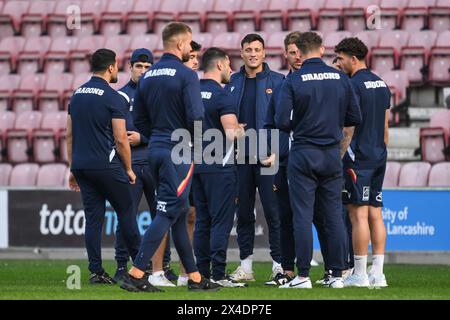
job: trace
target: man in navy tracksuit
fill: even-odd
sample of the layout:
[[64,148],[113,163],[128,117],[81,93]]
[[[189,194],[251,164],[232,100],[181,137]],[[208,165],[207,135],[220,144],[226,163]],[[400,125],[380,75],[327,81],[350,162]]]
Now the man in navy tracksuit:
[[94,284],[109,283],[114,283],[113,279],[103,270],[101,256],[101,242],[106,200],[110,202],[117,214],[125,248],[133,260],[136,256],[139,248],[140,239],[135,218],[133,196],[130,185],[135,183],[136,177],[132,169],[130,147],[127,137],[125,120],[127,115],[127,108],[122,97],[108,84],[117,82],[117,75],[118,71],[115,52],[107,49],[100,49],[93,54],[92,59],[93,77],[74,92],[69,105],[67,129],[67,145],[69,165],[71,169],[69,184],[73,190],[81,190],[86,220],[85,239],[89,262],[89,269],[91,273],[90,283]]
[[[270,254],[273,260],[272,277],[283,272],[281,266],[280,237],[280,223],[277,203],[273,188],[274,176],[261,174],[261,159],[255,154],[250,154],[249,149],[258,149],[246,142],[245,164],[238,164],[239,188],[237,223],[237,238],[240,251],[241,264],[231,276],[235,281],[254,280],[252,265],[255,233],[255,217],[254,213],[256,188],[258,189],[269,231]],[[278,87],[285,76],[270,70],[269,66],[263,62],[265,57],[264,40],[258,34],[248,34],[241,42],[241,53],[244,63],[240,71],[232,75],[230,84],[226,87],[234,96],[237,104],[239,123],[246,123],[246,130],[253,129],[259,134],[259,130],[263,129],[267,111],[267,106],[274,90]],[[244,154],[244,150],[239,150],[239,154]]]
[[[194,201],[196,209],[196,222],[194,234],[194,249],[199,270],[202,275],[209,278],[214,282],[224,287],[242,287],[246,284],[234,281],[225,274],[228,240],[233,224],[236,206],[237,188],[237,171],[234,162],[234,139],[244,136],[245,132],[242,126],[238,125],[236,105],[231,94],[220,86],[229,82],[231,73],[230,62],[226,52],[218,48],[210,48],[204,52],[202,59],[202,68],[205,72],[200,84],[203,103],[205,110],[205,117],[203,123],[203,134],[215,133],[219,140],[212,142],[204,141],[204,153],[201,164],[196,165],[193,184],[194,192]],[[214,143],[218,143],[217,148],[210,149]]]
[[[349,215],[351,220],[354,255],[354,273],[345,280],[344,285],[349,286],[366,287],[370,285],[377,287],[386,287],[387,283],[383,271],[386,236],[386,232],[382,215],[382,188],[387,158],[388,123],[391,93],[388,87],[384,81],[367,69],[365,60],[368,50],[365,44],[357,38],[346,38],[335,47],[335,51],[338,55],[337,65],[351,77],[350,80],[360,101],[363,122],[347,135],[351,142],[344,157],[344,173],[346,188],[349,194],[348,205]],[[367,275],[367,259],[369,240],[371,238],[373,259],[372,269]]]
[[[131,148],[132,166],[136,176],[136,183],[131,187],[133,198],[133,203],[136,216],[139,205],[144,192],[146,198],[152,215],[156,209],[155,200],[155,190],[153,181],[149,171],[147,152],[148,138],[138,132],[134,125],[132,116],[134,100],[134,96],[139,78],[146,72],[153,63],[153,53],[144,48],[133,51],[130,61],[130,69],[131,77],[129,82],[117,92],[123,97],[128,108],[126,115],[126,126],[128,138]],[[127,273],[127,263],[129,259],[128,253],[122,239],[120,227],[118,226],[116,232],[115,255],[115,259],[117,263],[117,269],[113,280],[119,281],[123,275]]]
[[[135,95],[133,116],[135,125],[139,132],[150,137],[148,153],[151,174],[155,180],[157,195],[156,216],[144,235],[139,252],[128,275],[120,286],[125,290],[150,292],[161,291],[150,284],[145,274],[146,267],[167,232],[171,228],[176,249],[189,277],[188,289],[196,291],[216,290],[220,287],[200,275],[196,266],[186,227],[186,217],[189,207],[188,199],[194,167],[190,147],[192,143],[190,137],[184,138],[187,133],[193,133],[194,121],[201,121],[203,117],[203,108],[198,77],[195,72],[183,65],[183,61],[187,61],[191,50],[192,32],[189,26],[183,23],[175,22],[167,25],[162,32],[164,53],[160,61],[154,65],[150,69],[139,82]],[[181,141],[177,140],[176,135],[181,136]]]
[[293,131],[292,147],[289,154],[288,175],[289,189],[293,218],[298,275],[295,279],[280,287],[287,288],[311,288],[312,284],[309,276],[310,264],[312,257],[312,223],[315,215],[321,215],[323,220],[326,246],[326,259],[333,276],[326,285],[335,288],[343,288],[342,272],[344,268],[345,240],[346,234],[342,214],[341,192],[342,182],[342,165],[340,155],[340,147],[343,127],[358,125],[361,120],[359,105],[347,76],[333,68],[326,65],[320,58],[324,51],[321,37],[313,32],[307,32],[300,35],[296,43],[304,60],[301,69],[289,75],[283,84],[276,109],[275,120],[276,127],[287,132]]

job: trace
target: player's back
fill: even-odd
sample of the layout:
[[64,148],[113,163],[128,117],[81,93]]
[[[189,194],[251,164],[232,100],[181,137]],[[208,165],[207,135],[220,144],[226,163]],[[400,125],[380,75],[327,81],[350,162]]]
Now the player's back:
[[353,160],[362,164],[378,164],[379,161],[385,160],[387,155],[386,146],[384,140],[386,110],[390,108],[390,99],[391,95],[388,87],[384,81],[368,69],[363,69],[356,72],[350,80],[359,99],[362,117],[362,121],[360,125],[356,126],[355,130],[349,151],[349,155]]

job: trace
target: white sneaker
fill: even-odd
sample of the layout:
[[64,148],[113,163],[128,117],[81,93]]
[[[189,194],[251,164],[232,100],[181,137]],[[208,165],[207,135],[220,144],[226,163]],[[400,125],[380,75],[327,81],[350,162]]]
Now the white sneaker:
[[310,278],[301,278],[297,276],[291,281],[283,285],[279,286],[279,288],[283,288],[300,289],[312,289],[312,284]]
[[353,274],[353,272],[354,268],[352,268],[350,269],[345,270],[342,272],[342,276],[343,280],[344,280],[349,277],[349,276]]
[[327,282],[323,284],[324,287],[333,288],[344,288],[344,281],[342,277],[329,277]]
[[369,274],[369,279],[370,287],[380,288],[384,287],[388,287],[388,285],[384,274],[377,275],[375,274]]
[[316,260],[312,259],[310,263],[311,266],[319,266],[319,264]]
[[218,284],[223,287],[228,288],[237,288],[245,287],[249,286],[245,283],[238,282],[233,280],[228,277],[223,278],[225,279],[217,280],[211,280],[211,282]]
[[179,276],[177,280],[177,285],[178,287],[187,286],[188,284],[189,277],[188,279],[188,277],[184,277],[180,276],[182,277]]
[[255,281],[254,274],[253,272],[249,273],[244,270],[242,266],[240,266],[231,274],[230,275],[230,279],[231,279],[238,282],[241,281]]
[[355,274],[353,274],[349,276],[344,280],[344,287],[369,287],[370,283],[369,284],[369,279],[367,275],[368,274],[361,275]]
[[150,275],[148,279],[149,283],[154,286],[173,287],[175,287],[176,286],[165,277],[164,273],[163,273],[159,275]]

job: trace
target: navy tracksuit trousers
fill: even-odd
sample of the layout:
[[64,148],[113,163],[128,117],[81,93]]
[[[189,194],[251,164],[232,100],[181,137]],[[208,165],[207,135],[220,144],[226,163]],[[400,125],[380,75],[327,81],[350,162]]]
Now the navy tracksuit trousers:
[[196,221],[194,235],[194,250],[197,262],[197,266],[201,274],[208,278],[212,275],[213,280],[220,280],[225,276],[226,260],[229,237],[233,225],[236,208],[237,186],[237,170],[218,173],[203,173],[195,174],[193,183],[194,193],[194,200],[196,211]]
[[288,170],[290,199],[293,214],[295,245],[298,272],[300,276],[308,277],[313,250],[312,224],[314,220],[323,222],[323,229],[318,231],[320,237],[324,237],[322,252],[325,253],[324,259],[335,276],[341,276],[344,267],[345,245],[347,235],[342,217],[342,201],[341,197],[342,177],[342,164],[340,158],[338,146],[323,148],[311,146],[294,146],[290,150]]
[[136,256],[139,248],[140,240],[140,236],[137,227],[132,192],[130,186],[128,177],[123,168],[118,167],[101,170],[72,170],[77,182],[80,187],[82,199],[84,207],[86,221],[85,234],[85,240],[89,263],[89,270],[93,273],[98,273],[103,272],[101,253],[101,241],[106,205],[106,200],[108,200],[117,214],[118,221],[123,239],[124,245],[133,260]]

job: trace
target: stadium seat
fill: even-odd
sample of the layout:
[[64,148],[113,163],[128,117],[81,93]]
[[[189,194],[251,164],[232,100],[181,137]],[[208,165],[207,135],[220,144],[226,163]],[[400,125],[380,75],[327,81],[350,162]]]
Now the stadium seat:
[[287,26],[287,14],[288,10],[296,8],[297,2],[296,0],[271,0],[268,9],[260,11],[260,27],[261,31],[273,33],[285,30]]
[[12,170],[12,165],[10,164],[4,163],[0,163],[0,187],[4,187],[9,186],[10,178]]
[[388,161],[386,165],[386,170],[384,179],[383,184],[383,188],[396,187],[398,186],[400,170],[401,170],[401,164],[398,162]]
[[278,31],[279,32],[268,33],[267,39],[265,39],[266,62],[267,62],[272,70],[281,70],[285,67],[284,46],[284,39],[288,32]]
[[12,101],[12,110],[18,113],[25,111],[30,111],[34,109],[36,104],[36,97],[38,92],[43,89],[46,75],[42,74],[27,74],[22,76],[20,81],[19,88],[13,92]]
[[35,73],[41,71],[43,66],[44,56],[50,47],[51,43],[51,38],[47,36],[43,36],[39,37],[35,37],[27,38],[23,51],[19,53],[17,60],[17,72],[22,75]]
[[206,0],[190,0],[187,7],[186,11],[179,13],[177,21],[182,21],[190,26],[194,34],[196,34],[204,31],[205,19],[205,15],[207,11],[213,10],[214,5],[216,1]]
[[17,115],[13,112],[7,111],[4,111],[0,112],[0,146],[1,144],[0,151],[0,162],[2,162],[6,157],[6,148],[5,150],[6,142],[6,137],[7,131],[13,129],[16,116]]
[[381,29],[385,31],[393,30],[397,28],[400,24],[399,22],[402,18],[402,11],[406,4],[407,0],[380,0],[380,13]]
[[6,145],[8,156],[8,162],[15,163],[27,162],[31,160],[31,151],[30,153],[32,131],[40,127],[42,116],[41,112],[35,111],[24,111],[17,116],[15,122],[14,129],[8,130],[6,139]]
[[196,33],[198,34],[193,34],[193,40],[200,44],[202,47],[202,49],[210,48],[212,43],[214,35],[210,33]]
[[104,0],[82,0],[81,5],[80,28],[75,28],[72,30],[74,35],[78,37],[82,36],[86,36],[93,35],[98,33],[99,27],[100,16],[102,12],[104,12],[108,1]]
[[37,177],[39,169],[39,165],[34,163],[22,163],[24,164],[19,164],[15,166],[12,170],[10,178],[10,187],[31,187],[36,185]]
[[437,0],[435,6],[429,8],[429,28],[438,32],[446,31],[450,29],[450,5],[448,0]]
[[53,38],[49,51],[45,54],[44,59],[43,71],[48,74],[59,74],[64,72],[68,69],[67,62],[69,57],[69,53],[77,47],[78,39],[74,37],[59,37],[57,38]]
[[444,129],[439,127],[434,127],[432,128],[420,128],[420,147],[422,160],[429,162],[433,164],[438,162],[445,161],[446,158],[443,152],[446,146],[446,142],[445,133]]
[[76,27],[75,21],[75,14],[80,13],[81,5],[81,0],[58,0],[55,7],[54,11],[48,15],[47,22],[47,31],[48,35],[54,38],[57,37],[64,37],[72,33],[72,29]]
[[100,23],[100,33],[104,35],[111,36],[120,34],[124,31],[125,27],[125,21],[129,12],[131,12],[134,6],[134,0],[110,0],[107,4],[105,11],[101,14]]
[[349,31],[353,33],[356,33],[361,31],[366,30],[367,26],[366,20],[368,15],[367,10],[370,6],[376,6],[379,4],[379,0],[353,0],[350,7],[344,7],[343,12],[343,22],[344,30]]
[[259,24],[260,20],[259,11],[267,9],[269,4],[269,0],[256,0],[252,1],[243,1],[241,8],[233,13],[233,31],[243,33],[250,33],[259,30]]
[[7,1],[4,6],[0,15],[0,39],[7,37],[16,35],[20,34],[20,23],[22,15],[26,13],[28,10],[30,3],[29,1]]
[[[140,34],[142,35],[138,35],[134,36],[131,40],[131,43],[128,49],[125,53],[124,58],[124,64],[128,63],[131,57],[133,51],[138,48],[146,48],[150,50],[154,53],[155,50],[160,49],[162,50],[162,41],[160,41],[160,36],[153,34]],[[195,33],[194,36],[196,36]]]
[[231,31],[232,12],[239,10],[241,7],[242,0],[222,0],[216,1],[212,11],[206,12],[206,19],[205,23],[206,31],[215,34],[225,33],[226,32]]
[[409,76],[409,79],[412,85],[423,85],[427,81],[428,75],[425,71],[425,67],[427,63],[431,47],[434,46],[437,36],[437,32],[430,30],[427,30],[419,32],[411,33],[408,43],[408,46],[403,48],[401,54],[401,69],[407,71]]
[[235,32],[231,33],[223,33],[218,35],[213,39],[212,46],[216,47],[220,47],[224,48],[228,52],[231,62],[231,67],[233,71],[238,71],[241,64],[240,51],[240,43],[242,36],[238,33]]
[[71,89],[72,84],[73,80],[73,75],[65,73],[63,74],[51,74],[50,72],[47,76],[43,89],[38,94],[37,100],[37,104],[38,110],[43,112],[58,111],[62,106],[62,100],[64,92]]
[[404,9],[403,20],[401,26],[402,30],[407,30],[412,32],[422,30],[426,27],[428,18],[428,7],[432,5],[436,0],[409,0],[407,7]]
[[447,30],[440,33],[437,39],[435,47],[432,48],[430,56],[429,67],[430,71],[429,78],[431,84],[441,86],[447,86],[450,82],[450,30]]
[[30,6],[27,13],[22,16],[21,23],[21,29],[22,35],[28,38],[31,37],[38,37],[43,34],[47,33],[47,23],[48,15],[54,11],[56,3],[56,1],[42,0],[35,0],[30,2]]
[[21,80],[19,75],[3,75],[5,76],[0,76],[0,111],[6,111],[7,109],[11,109],[13,92],[18,89],[20,81]]
[[14,37],[10,37],[2,38],[0,42],[0,75],[5,75],[10,73],[15,72],[17,63],[17,58],[19,54],[23,49],[25,45],[26,39],[22,37],[16,36]]
[[399,181],[399,187],[426,187],[428,183],[428,177],[431,166],[428,162],[410,162],[403,165],[400,172]]
[[303,32],[309,31],[312,29],[316,28],[319,10],[324,4],[325,0],[305,0],[303,1],[299,1],[296,8],[288,10],[287,17],[287,26],[288,30],[297,30]]
[[340,30],[342,22],[341,23],[342,12],[343,8],[347,6],[346,5],[348,1],[344,0],[326,0],[323,8],[320,9],[317,24],[317,30],[325,34],[335,31]]
[[430,171],[428,185],[430,187],[450,187],[450,162],[444,162],[442,163],[434,164]]
[[331,58],[331,62],[336,55],[334,49],[337,44],[342,40],[345,38],[351,37],[353,35],[348,31],[338,31],[334,32],[328,33],[323,42],[325,49],[324,57],[323,58],[328,62]]
[[408,73],[403,70],[392,70],[394,71],[389,71],[382,74],[381,77],[389,87],[394,87],[398,93],[398,97],[396,97],[395,106],[407,99],[408,95],[407,90],[409,86],[409,80]]
[[132,12],[129,12],[126,21],[126,26],[127,34],[134,35],[141,35],[146,33],[152,28],[153,14],[159,8],[160,0],[136,0]]
[[63,106],[63,110],[67,110],[68,108],[68,104],[73,94],[73,92],[86,82],[89,81],[92,76],[92,74],[88,72],[84,73],[80,73],[75,75],[70,89],[66,90],[63,95],[63,102],[62,100]]
[[120,70],[123,70],[125,59],[125,54],[130,47],[131,41],[131,37],[128,35],[115,35],[117,36],[108,37],[105,42],[104,47],[114,51],[116,54],[116,59],[118,66]]
[[94,36],[88,36],[80,38],[76,46],[76,49],[71,51],[69,54],[69,70],[74,74],[88,72],[91,70],[90,63],[88,58],[90,54],[96,50],[104,47],[105,39],[103,36],[98,35]]
[[373,48],[378,46],[380,36],[380,32],[376,30],[367,30],[365,31],[361,31],[355,34],[355,36],[365,43],[369,50],[369,57],[367,58],[370,58],[370,50]]
[[67,166],[65,164],[61,164],[55,163],[57,164],[49,164],[41,166],[38,173],[36,187],[64,187],[65,178],[67,170]]
[[393,30],[393,31],[382,33],[378,47],[372,49],[371,58],[371,69],[379,73],[383,73],[387,71],[395,69],[398,65],[399,61],[399,55],[400,49],[406,45],[408,41],[409,35],[408,31],[398,30]]
[[157,34],[161,34],[162,30],[169,22],[174,21],[180,11],[181,12],[186,11],[188,0],[163,0],[160,4],[159,10],[154,13],[153,24],[153,33]]
[[61,131],[61,134],[60,134],[58,143],[59,147],[59,158],[61,162],[68,163],[67,152],[66,133],[66,131]]

